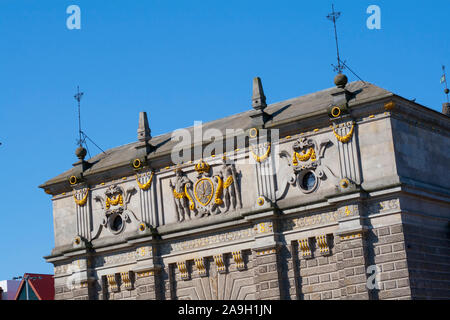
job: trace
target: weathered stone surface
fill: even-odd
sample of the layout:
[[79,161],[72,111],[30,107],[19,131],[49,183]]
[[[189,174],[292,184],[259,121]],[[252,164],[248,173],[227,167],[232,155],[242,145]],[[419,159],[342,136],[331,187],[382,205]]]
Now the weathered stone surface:
[[[243,137],[252,143],[265,135],[259,128],[253,128],[256,118],[262,121],[259,125],[277,129],[281,139],[273,139],[270,144],[234,146],[225,156],[236,166],[233,170],[221,161],[223,153],[203,156],[195,153],[195,158],[178,165],[183,174],[177,177],[169,155],[175,145],[168,134],[152,138],[147,121],[141,116],[140,141],[112,149],[89,160],[81,182],[71,186],[66,179],[76,173],[75,167],[42,185],[53,195],[55,247],[46,260],[55,264],[55,299],[200,299],[312,299],[450,299],[450,241],[448,237],[450,183],[448,178],[450,121],[447,117],[394,95],[373,85],[356,82],[339,89],[332,89],[266,106],[261,88],[253,99],[258,111],[267,113],[258,118],[250,111],[206,124],[202,129],[242,129],[231,141]],[[330,104],[343,94],[350,99],[337,116],[330,116]],[[67,280],[78,272],[90,286],[71,288],[66,287]],[[306,190],[303,179],[309,172],[314,183],[311,190]],[[117,230],[108,222],[111,217],[122,217]],[[171,188],[179,177],[185,180],[182,188]],[[210,193],[206,195],[194,191],[200,185]],[[242,159],[253,159],[255,163],[241,163]],[[201,141],[191,141],[201,149]],[[153,148],[142,147],[147,141]],[[136,167],[136,160],[146,165]],[[79,204],[85,194],[87,202]]]

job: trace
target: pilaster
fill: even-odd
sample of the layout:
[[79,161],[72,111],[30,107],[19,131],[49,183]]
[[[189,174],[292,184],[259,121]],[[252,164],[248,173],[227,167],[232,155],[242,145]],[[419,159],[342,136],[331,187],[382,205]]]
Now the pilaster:
[[363,223],[363,219],[360,215],[359,205],[354,205],[349,209],[350,206],[346,206],[345,210],[354,215],[346,217],[339,221],[339,228],[334,236],[336,245],[337,261],[337,266],[339,277],[339,285],[341,292],[340,299],[365,300],[369,300],[369,291],[367,287],[367,279],[366,272],[368,265],[368,254],[366,237],[368,228]]
[[276,227],[276,221],[270,217],[255,223],[255,241],[252,247],[252,249],[254,256],[254,282],[256,286],[256,299],[265,300],[277,300],[286,299],[282,270],[283,272],[282,244],[277,241],[277,235],[275,231]]
[[137,250],[137,263],[133,270],[135,274],[135,287],[137,290],[137,300],[163,300],[162,289],[162,266],[156,262],[158,262],[158,258],[156,254],[156,248],[150,245],[141,245]]

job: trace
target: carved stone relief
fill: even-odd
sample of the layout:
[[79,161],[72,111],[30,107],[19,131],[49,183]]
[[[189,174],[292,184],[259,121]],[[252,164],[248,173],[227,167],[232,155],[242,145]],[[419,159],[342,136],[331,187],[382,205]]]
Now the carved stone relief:
[[127,223],[134,221],[141,222],[132,211],[127,209],[128,204],[132,195],[136,193],[136,187],[131,187],[125,191],[120,186],[113,184],[106,189],[104,197],[98,195],[93,199],[99,203],[104,211],[104,217],[101,224],[99,225],[97,230],[93,239],[97,238],[100,234],[103,228],[107,229],[113,234],[118,234],[124,231],[126,228]]
[[201,237],[196,239],[175,241],[171,243],[167,243],[163,244],[161,249],[163,254],[167,254],[172,252],[176,252],[183,251],[191,249],[202,248],[212,245],[222,243],[235,241],[243,239],[247,239],[253,237],[255,233],[254,227],[251,227],[243,229],[237,230],[225,233],[219,233],[211,235],[205,237]]
[[172,191],[174,199],[175,208],[177,216],[177,221],[180,222],[184,221],[186,219],[191,219],[191,211],[195,212],[195,206],[193,202],[193,197],[191,189],[192,185],[192,181],[186,176],[182,170],[178,168],[175,171],[175,180],[174,185],[171,180],[169,185]]
[[192,182],[180,168],[175,170],[176,175],[174,183],[171,180],[169,185],[172,191],[177,215],[177,221],[182,222],[189,219],[200,218],[227,212],[231,209],[235,210],[242,207],[241,195],[239,185],[239,180],[240,172],[238,172],[233,164],[224,159],[221,169],[217,175],[211,175],[212,169],[209,164],[202,160],[194,166],[197,173],[196,181]]
[[293,146],[293,156],[287,151],[283,151],[279,154],[282,159],[285,159],[286,167],[289,168],[284,174],[290,175],[286,182],[292,186],[297,186],[303,193],[308,194],[314,192],[319,188],[321,180],[328,178],[333,180],[333,182],[337,184],[338,178],[331,170],[328,166],[322,164],[322,161],[326,148],[332,144],[329,139],[325,139],[318,141],[315,139],[302,137],[298,139]]

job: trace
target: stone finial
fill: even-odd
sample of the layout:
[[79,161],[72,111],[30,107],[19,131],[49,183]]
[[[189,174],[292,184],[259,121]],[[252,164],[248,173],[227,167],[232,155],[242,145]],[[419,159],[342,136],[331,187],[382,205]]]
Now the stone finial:
[[334,81],[335,85],[339,88],[345,88],[346,84],[348,83],[348,79],[346,75],[340,73],[335,76]]
[[139,115],[139,124],[137,132],[138,132],[138,140],[141,142],[145,142],[151,139],[151,131],[149,127],[148,120],[146,112],[140,112]]
[[347,105],[351,97],[351,93],[345,88],[348,82],[348,80],[347,76],[341,73],[339,73],[334,77],[334,82],[337,88],[334,89],[331,93],[331,94],[333,98],[332,106],[337,106],[341,108],[347,108]]
[[77,172],[80,173],[84,171],[89,168],[91,164],[88,163],[90,162],[85,161],[85,158],[87,154],[87,150],[82,146],[80,146],[75,150],[75,154],[79,160],[75,163],[73,165],[76,169]]
[[258,76],[253,79],[253,90],[252,101],[252,105],[254,109],[261,110],[265,108],[267,106],[266,101],[266,97],[265,97],[263,89],[261,80]]
[[444,114],[450,117],[450,103],[443,103],[442,112]]
[[84,147],[80,146],[75,150],[75,154],[79,160],[83,161],[87,153],[87,151]]

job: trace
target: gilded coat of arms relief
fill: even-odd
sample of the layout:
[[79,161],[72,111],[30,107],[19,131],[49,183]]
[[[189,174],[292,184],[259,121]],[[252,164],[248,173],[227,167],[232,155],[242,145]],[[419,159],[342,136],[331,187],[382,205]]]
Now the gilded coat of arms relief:
[[194,183],[183,173],[181,169],[177,169],[174,183],[170,180],[170,187],[173,193],[178,222],[182,222],[187,219],[200,218],[227,212],[231,209],[235,210],[242,207],[242,203],[238,180],[239,173],[236,170],[234,164],[229,163],[224,159],[221,169],[216,176],[211,174],[212,169],[210,165],[202,160],[194,166],[197,173],[197,177]]

